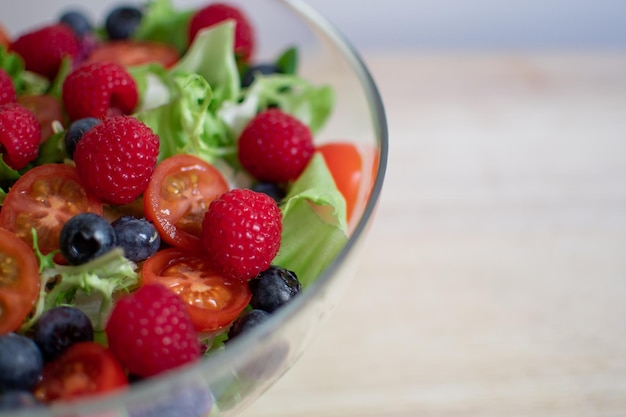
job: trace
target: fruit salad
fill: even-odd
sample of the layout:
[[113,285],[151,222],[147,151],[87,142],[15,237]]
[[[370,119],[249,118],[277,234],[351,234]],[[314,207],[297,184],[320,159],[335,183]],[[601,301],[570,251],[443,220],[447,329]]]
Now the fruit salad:
[[42,406],[126,390],[134,381],[151,378],[228,347],[228,341],[260,323],[297,296],[318,277],[348,241],[348,221],[358,215],[354,209],[364,165],[358,148],[344,141],[318,143],[318,135],[333,111],[334,93],[328,85],[316,85],[298,75],[298,47],[279,51],[271,62],[256,61],[256,31],[243,10],[227,3],[210,2],[194,9],[178,9],[168,0],[155,0],[142,7],[121,4],[96,23],[76,8],[13,37],[0,32],[0,395],[0,410]]

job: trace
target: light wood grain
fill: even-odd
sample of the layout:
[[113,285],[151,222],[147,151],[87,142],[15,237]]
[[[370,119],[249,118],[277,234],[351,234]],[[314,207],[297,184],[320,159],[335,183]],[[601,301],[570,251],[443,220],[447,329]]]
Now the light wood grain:
[[390,127],[391,149],[386,185],[377,218],[366,245],[362,268],[346,297],[293,369],[244,413],[242,417],[497,416],[626,416],[626,53],[452,54],[399,51],[364,54],[385,99]]

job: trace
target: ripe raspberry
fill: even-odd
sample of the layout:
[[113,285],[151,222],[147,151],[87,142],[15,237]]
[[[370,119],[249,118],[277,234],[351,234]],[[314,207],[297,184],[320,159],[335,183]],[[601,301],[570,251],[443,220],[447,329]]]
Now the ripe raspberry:
[[249,20],[240,9],[223,3],[213,3],[197,11],[193,16],[189,24],[189,29],[188,38],[190,43],[194,40],[200,30],[222,22],[229,19],[234,20],[236,24],[235,31],[234,50],[237,56],[245,62],[249,61],[255,49],[255,40],[254,31]]
[[106,326],[106,332],[109,349],[121,364],[133,374],[142,377],[149,377],[199,359],[200,353],[200,344],[184,302],[173,292],[160,284],[149,284],[143,286],[135,292],[121,298],[115,305]]
[[16,102],[17,98],[16,91],[12,79],[8,73],[4,69],[0,68],[0,105],[8,103]]
[[107,116],[125,115],[131,113],[137,105],[139,99],[136,82],[122,66],[109,62],[95,62],[79,66],[67,76],[62,88],[62,97],[64,105],[71,120],[76,120],[89,117],[103,118]]
[[53,79],[56,75],[63,58],[67,56],[73,58],[77,55],[79,47],[78,39],[72,30],[68,26],[61,24],[53,24],[26,33],[17,38],[10,46],[11,50],[20,55],[24,60],[25,68],[41,75],[49,79]]
[[74,159],[77,170],[86,187],[104,201],[115,204],[125,204],[131,202],[144,192],[155,168],[159,151],[159,138],[149,127],[140,121],[130,116],[119,116],[106,119],[86,132],[76,146],[74,153]]
[[16,170],[19,170],[25,167],[38,156],[40,139],[41,134],[39,122],[34,114],[23,106],[16,103],[8,103],[0,106],[0,153],[2,153],[4,162],[10,167]]
[[239,161],[246,170],[258,180],[281,183],[296,179],[304,169],[310,160],[314,152],[313,138],[310,129],[294,117],[276,108],[271,108],[260,113],[250,121],[240,136],[238,143],[238,151]]
[[282,228],[282,216],[276,202],[270,197],[265,194],[247,189],[233,189],[212,202],[203,220],[202,229],[202,241],[207,254],[215,269],[223,275],[244,280],[253,278],[260,272],[268,268],[279,250]]

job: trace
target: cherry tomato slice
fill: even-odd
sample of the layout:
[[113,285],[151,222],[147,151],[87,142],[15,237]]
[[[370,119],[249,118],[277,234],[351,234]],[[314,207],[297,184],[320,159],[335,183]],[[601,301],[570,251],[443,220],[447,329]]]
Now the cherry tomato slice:
[[201,231],[203,218],[211,202],[230,188],[220,171],[210,164],[194,156],[185,154],[177,154],[164,160],[158,164],[146,190],[144,194],[144,210],[146,218],[154,223],[163,241],[173,246],[194,251],[201,247]]
[[62,227],[69,218],[81,212],[91,212],[102,215],[103,211],[103,205],[101,201],[88,193],[81,184],[77,173],[74,167],[63,164],[45,164],[33,168],[20,177],[8,192],[0,213],[0,226],[14,233],[32,248],[33,244],[31,229],[34,228],[37,233],[39,248],[43,254],[47,254],[59,248],[59,237]]
[[198,332],[208,332],[217,330],[228,325],[240,314],[250,301],[251,295],[247,282],[241,280],[229,279],[215,272],[209,262],[199,253],[193,253],[175,248],[169,248],[160,251],[145,261],[142,268],[142,284],[157,283],[164,285],[180,296],[185,302],[193,323]]
[[350,219],[358,198],[362,175],[362,161],[361,156],[358,150],[353,144],[345,142],[334,142],[320,145],[317,149],[323,156],[326,163],[338,189],[344,197],[346,201],[347,214],[348,220]]
[[103,43],[95,48],[90,54],[86,60],[87,63],[104,61],[113,62],[125,67],[140,65],[150,63],[158,63],[167,68],[175,64],[179,59],[179,54],[176,49],[166,44],[149,41],[143,41],[125,40],[123,41],[112,41]]
[[53,132],[52,123],[54,120],[63,122],[64,118],[62,105],[60,100],[51,95],[44,94],[44,95],[27,94],[18,97],[18,103],[19,103],[34,113],[41,127],[41,142],[43,142],[51,136]]
[[40,288],[39,270],[37,260],[32,249],[12,232],[0,228],[0,335],[17,330],[33,308],[38,296]]
[[128,386],[128,381],[124,370],[109,350],[100,344],[93,342],[80,342],[71,346],[56,359],[44,366],[42,378],[33,391],[37,399],[45,403],[49,403],[57,401],[69,401],[92,395],[105,393],[124,388]]

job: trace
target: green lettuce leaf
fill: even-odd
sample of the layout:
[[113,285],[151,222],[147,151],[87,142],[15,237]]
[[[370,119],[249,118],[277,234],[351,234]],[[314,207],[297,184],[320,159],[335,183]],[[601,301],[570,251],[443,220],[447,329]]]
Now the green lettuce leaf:
[[315,135],[326,123],[333,109],[335,97],[333,87],[326,85],[318,86],[305,79],[295,75],[281,74],[264,75],[258,74],[253,83],[244,93],[243,99],[238,102],[226,102],[219,111],[220,117],[226,121],[234,135],[238,137],[247,124],[258,112],[277,105],[284,111],[295,117],[308,126]]
[[179,153],[188,153],[193,154],[210,163],[214,163],[221,158],[233,158],[236,153],[235,139],[230,135],[227,126],[210,109],[213,102],[213,90],[204,78],[196,74],[184,74],[179,72],[173,75],[171,79],[176,90],[173,94],[175,98],[167,104],[135,114],[137,118],[149,126],[160,138],[159,161]]
[[[80,295],[93,297],[91,303],[96,306],[91,317],[96,331],[102,330],[113,306],[113,296],[120,291],[127,291],[138,283],[138,276],[136,264],[124,257],[122,248],[116,248],[101,256],[84,264],[75,266],[59,265],[54,263],[53,258],[56,252],[44,255],[39,251],[36,233],[33,229],[34,250],[39,262],[41,290],[32,315],[22,326],[21,331],[26,331],[34,325],[44,312],[60,305],[71,305]],[[52,288],[48,290],[50,284]]]
[[62,61],[56,76],[51,85],[49,85],[47,93],[57,98],[57,99],[61,99],[62,93],[62,85],[66,78],[72,70],[72,59],[66,56]]
[[228,125],[216,113],[225,100],[236,101],[240,93],[240,81],[232,49],[234,38],[234,25],[229,21],[201,32],[178,64],[169,70],[155,65],[137,67],[130,70],[139,87],[141,99],[140,108],[134,115],[154,130],[161,140],[159,161],[178,153],[192,153],[212,164],[221,159],[226,159],[236,166],[236,137],[232,134]]
[[234,52],[234,45],[235,23],[229,20],[199,32],[188,50],[171,70],[172,72],[193,73],[200,75],[207,81],[213,90],[216,99],[220,102],[239,99],[240,90],[240,78]]
[[50,82],[43,77],[30,71],[26,71],[23,59],[18,54],[8,51],[3,45],[0,49],[0,68],[4,69],[12,79],[17,95],[30,94],[43,94],[50,88]]
[[20,178],[21,174],[20,172],[15,170],[11,168],[6,164],[2,158],[2,154],[0,154],[0,182],[8,182],[10,183],[15,181]]
[[194,12],[194,9],[184,10],[175,8],[170,0],[154,0],[147,3],[141,23],[133,34],[133,39],[155,41],[171,45],[178,50],[181,54],[186,50],[188,42],[188,33],[187,29],[189,21]]
[[170,103],[178,92],[177,85],[173,81],[169,71],[164,67],[157,63],[147,63],[149,64],[128,67],[127,70],[136,83],[139,97],[140,99],[137,107],[136,112],[141,112],[155,108]]
[[15,88],[19,95],[24,88],[25,82],[23,78],[24,76],[25,67],[23,59],[17,54],[9,51],[2,45],[0,48],[0,68],[4,69],[8,73],[12,80]]
[[310,285],[326,268],[343,248],[348,239],[347,234],[346,205],[345,200],[337,189],[321,154],[316,153],[305,170],[297,180],[292,184],[281,208],[283,216],[283,230],[280,250],[273,263],[294,271],[298,277],[303,287]]

